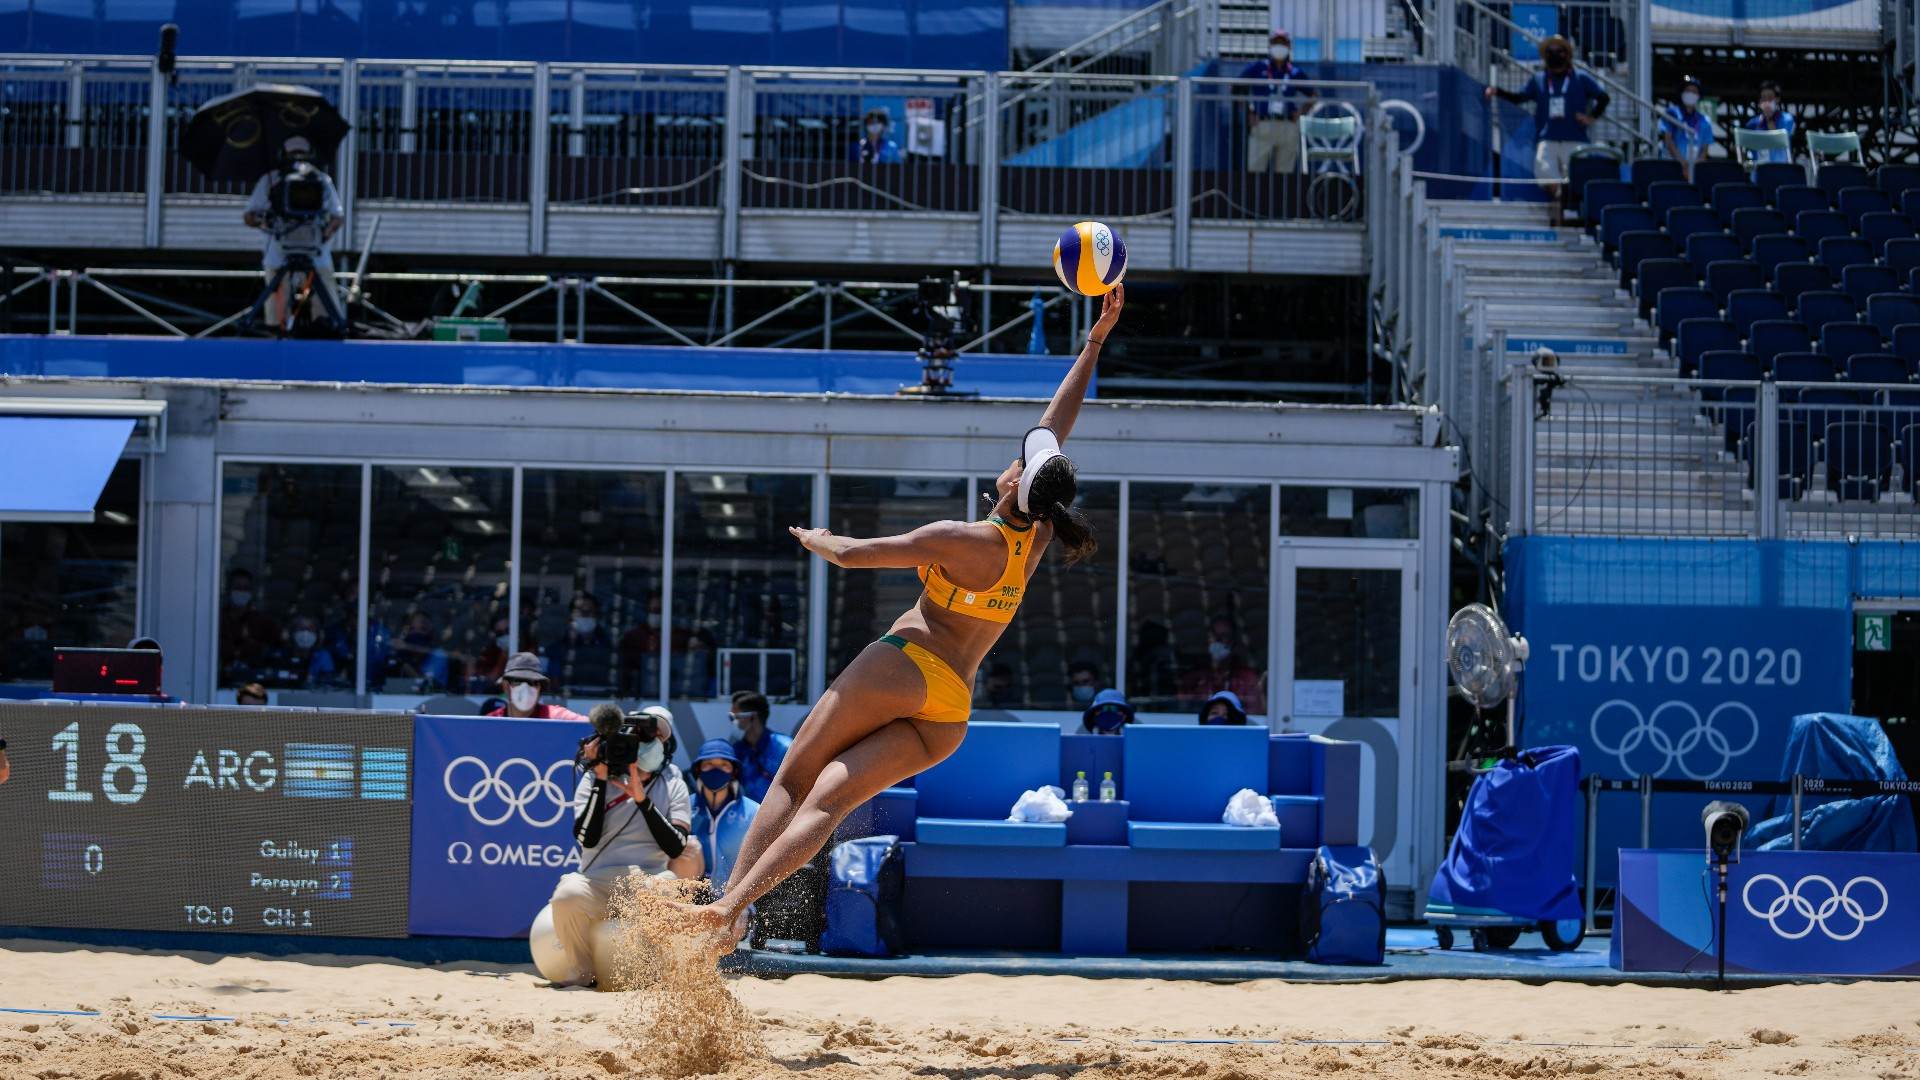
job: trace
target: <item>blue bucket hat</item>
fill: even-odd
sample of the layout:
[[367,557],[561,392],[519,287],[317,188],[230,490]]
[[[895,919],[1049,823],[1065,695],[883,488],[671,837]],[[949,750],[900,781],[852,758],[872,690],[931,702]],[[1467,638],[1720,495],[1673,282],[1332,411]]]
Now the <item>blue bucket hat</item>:
[[1247,716],[1241,701],[1233,691],[1223,690],[1211,696],[1202,706],[1198,714],[1199,722],[1204,725],[1210,723],[1206,716],[1214,702],[1224,702],[1229,706],[1230,712],[1228,717],[1223,720],[1210,722],[1219,725],[1246,725]]
[[[1083,726],[1089,731],[1122,726],[1133,721],[1135,710],[1119,689],[1106,689],[1099,692],[1083,714]],[[1103,725],[1097,722],[1096,717],[1102,714],[1117,714],[1121,717],[1118,722]]]
[[737,767],[741,761],[731,742],[721,738],[713,738],[703,742],[692,759],[695,763],[711,759],[720,759],[728,761]]

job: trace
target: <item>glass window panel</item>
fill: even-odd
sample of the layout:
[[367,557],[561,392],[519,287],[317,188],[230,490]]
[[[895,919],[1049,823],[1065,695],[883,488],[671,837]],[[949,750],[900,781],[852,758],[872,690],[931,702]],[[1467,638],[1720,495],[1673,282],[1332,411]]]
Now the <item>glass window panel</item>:
[[1337,680],[1343,683],[1344,716],[1396,718],[1399,714],[1402,572],[1390,569],[1299,568],[1295,578],[1295,680]]
[[[1021,612],[982,663],[975,682],[975,709],[1082,710],[1085,706],[1074,698],[1071,685],[1079,680],[1096,690],[1111,686],[1116,651],[1120,484],[1110,481],[1084,481],[1079,484],[1077,505],[1087,516],[1101,549],[1089,560],[1069,567],[1059,549],[1049,550],[1033,576]],[[975,483],[974,518],[984,518],[990,509],[982,495],[993,494],[993,478],[982,478]]]
[[373,469],[369,586],[368,692],[379,693],[491,693],[495,690],[478,664],[508,607],[512,477],[510,469],[433,466],[378,466]]
[[1281,534],[1290,536],[1388,539],[1401,540],[1418,538],[1418,490],[1400,488],[1339,487],[1314,487],[1297,486],[1281,488]]
[[[830,478],[828,528],[836,534],[865,538],[903,534],[930,522],[953,519],[963,511],[964,478],[938,478],[836,475]],[[828,567],[828,676],[829,682],[869,644],[888,631],[896,619],[916,602],[922,586],[915,570],[850,570]]]
[[[664,474],[528,469],[522,475],[521,612],[519,649],[543,654],[557,693],[585,697],[658,698],[659,692],[664,536]],[[497,641],[489,640],[476,665],[475,677],[488,682],[498,679],[507,657]],[[506,635],[507,621],[503,610],[491,627],[492,639]]]
[[672,688],[675,698],[713,699],[743,688],[758,688],[774,700],[802,700],[806,696],[807,597],[811,557],[787,531],[789,526],[811,523],[812,476],[686,471],[676,475]]
[[222,467],[221,574],[218,685],[226,689],[257,681],[271,689],[353,689],[355,670],[361,466],[355,465],[308,465],[228,462]]
[[0,682],[50,683],[53,646],[124,647],[135,634],[141,461],[127,457],[116,464],[95,506],[94,523],[10,523],[0,526],[0,644]]
[[1128,695],[1138,711],[1198,712],[1204,701],[1218,690],[1234,691],[1250,715],[1265,715],[1271,521],[1268,486],[1170,483],[1134,483],[1130,492],[1130,549]]

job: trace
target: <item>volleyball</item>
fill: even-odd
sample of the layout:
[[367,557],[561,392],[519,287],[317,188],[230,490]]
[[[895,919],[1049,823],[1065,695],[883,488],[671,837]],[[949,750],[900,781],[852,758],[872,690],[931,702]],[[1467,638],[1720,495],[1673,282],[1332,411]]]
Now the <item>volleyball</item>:
[[1120,283],[1126,270],[1126,248],[1119,235],[1105,224],[1093,221],[1081,221],[1065,231],[1054,247],[1053,266],[1062,284],[1077,294],[1095,296],[1107,293]]

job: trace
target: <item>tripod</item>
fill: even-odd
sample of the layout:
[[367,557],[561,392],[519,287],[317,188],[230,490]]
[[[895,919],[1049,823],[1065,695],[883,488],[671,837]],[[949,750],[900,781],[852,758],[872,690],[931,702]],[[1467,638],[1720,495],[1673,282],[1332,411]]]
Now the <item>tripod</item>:
[[1726,853],[1715,851],[1711,869],[1716,879],[1717,926],[1715,932],[1717,960],[1716,990],[1726,989],[1725,981],[1727,949],[1726,931],[1727,925],[1728,876],[1729,862]]
[[287,219],[275,216],[263,227],[280,245],[283,257],[281,264],[253,303],[241,325],[243,329],[251,329],[258,322],[263,309],[285,286],[288,296],[273,331],[284,337],[299,320],[311,294],[319,299],[329,327],[337,335],[344,335],[348,325],[347,317],[339,299],[316,269],[321,250],[318,222],[302,219]]

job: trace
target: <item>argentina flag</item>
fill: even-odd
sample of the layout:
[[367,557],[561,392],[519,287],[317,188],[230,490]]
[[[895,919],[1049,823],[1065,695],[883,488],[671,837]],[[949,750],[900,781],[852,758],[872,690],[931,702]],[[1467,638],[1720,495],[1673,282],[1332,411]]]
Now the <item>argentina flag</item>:
[[301,798],[352,798],[356,795],[354,785],[356,748],[351,744],[309,743],[289,743],[285,746],[283,785],[286,796]]

